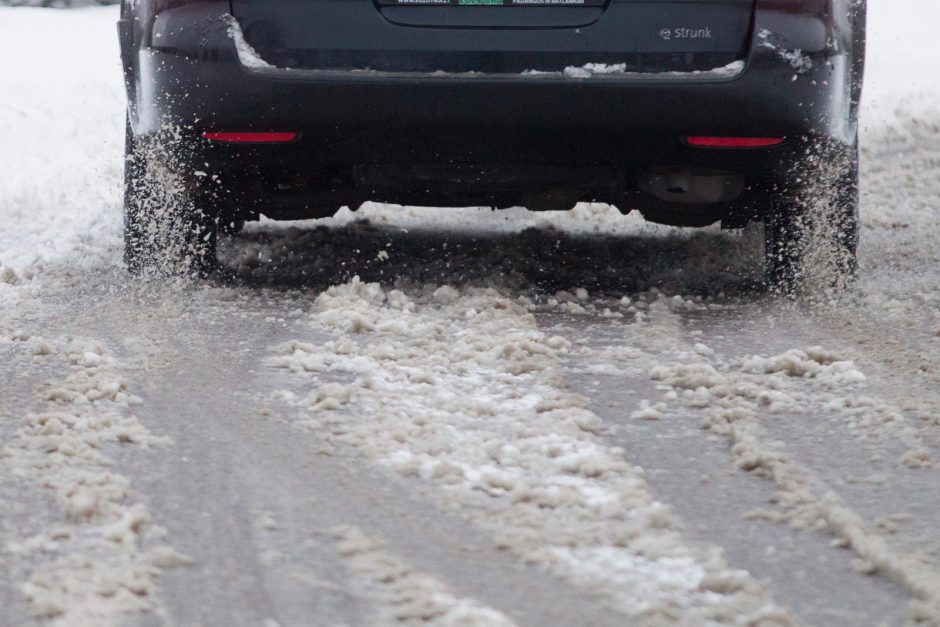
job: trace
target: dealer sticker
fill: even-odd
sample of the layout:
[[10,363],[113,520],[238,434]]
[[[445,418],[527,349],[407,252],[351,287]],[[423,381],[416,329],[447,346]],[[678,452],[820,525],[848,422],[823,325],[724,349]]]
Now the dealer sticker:
[[608,0],[378,0],[381,5],[414,6],[523,6],[578,7],[586,7],[605,6]]

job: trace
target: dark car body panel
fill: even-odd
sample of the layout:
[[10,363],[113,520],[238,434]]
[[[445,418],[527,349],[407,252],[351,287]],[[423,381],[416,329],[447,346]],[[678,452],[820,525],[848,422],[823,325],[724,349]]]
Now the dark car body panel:
[[[855,144],[864,41],[857,22],[865,17],[851,0],[828,0],[825,12],[793,12],[791,3],[767,0],[718,2],[612,1],[589,26],[490,29],[401,25],[394,14],[368,0],[286,0],[257,3],[207,0],[153,14],[154,6],[142,1],[137,14],[124,12],[120,28],[134,133],[145,137],[172,125],[191,137],[195,160],[218,173],[232,206],[252,217],[261,211],[276,218],[317,216],[370,199],[408,204],[518,204],[531,194],[554,187],[579,187],[579,198],[643,208],[663,222],[703,224],[759,210],[769,191],[779,188],[810,142],[820,138],[850,146]],[[718,170],[746,177],[746,192],[733,202],[714,207],[671,205],[638,191],[638,175],[659,165]],[[747,22],[733,27],[738,35],[670,44],[648,34],[675,10],[687,25],[691,11],[737,12]],[[528,54],[561,64],[580,59],[625,63],[627,72],[587,78],[566,75],[560,66],[545,74],[516,73]],[[429,63],[459,51],[464,61],[496,55],[492,71],[462,72],[394,71],[396,54],[413,54]],[[300,132],[298,141],[285,145],[216,145],[198,139],[205,130],[283,130]],[[741,151],[703,150],[684,145],[683,135],[782,136],[787,143],[773,148]],[[270,67],[249,67],[240,61],[232,33],[232,9],[247,38]],[[324,51],[387,53],[391,65],[378,71]],[[481,19],[468,10],[511,11],[510,7],[435,7],[472,22]],[[629,29],[614,38],[620,12],[636,12]],[[739,72],[700,72],[736,60],[744,62]],[[274,6],[294,7],[283,20],[274,19]],[[538,20],[584,20],[575,14],[553,18],[547,12]],[[411,21],[430,20],[434,14],[415,12]],[[251,25],[264,22],[261,34]],[[350,27],[352,14],[362,18]]]
[[376,69],[380,70],[517,73],[527,70],[558,71],[570,65],[631,62],[629,70],[648,71],[710,69],[744,57],[751,28],[753,0],[658,0],[652,1],[614,0],[601,7],[456,7],[388,6],[378,9],[371,0],[279,0],[275,2],[232,1],[234,15],[242,23],[247,41],[266,59],[276,66],[309,69]]

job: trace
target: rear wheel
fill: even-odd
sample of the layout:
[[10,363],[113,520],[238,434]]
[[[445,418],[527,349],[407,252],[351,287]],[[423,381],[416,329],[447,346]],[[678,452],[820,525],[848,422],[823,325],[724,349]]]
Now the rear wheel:
[[859,239],[859,185],[858,152],[857,146],[837,159],[817,158],[819,163],[800,176],[806,182],[795,195],[777,204],[764,221],[764,269],[765,281],[771,288],[788,294],[806,288],[845,288],[857,275],[857,250]]
[[124,240],[124,262],[132,275],[176,275],[206,277],[217,269],[217,255],[218,219],[207,197],[187,187],[180,174],[170,164],[186,161],[178,158],[173,142],[143,142],[135,137],[128,122],[125,141]]

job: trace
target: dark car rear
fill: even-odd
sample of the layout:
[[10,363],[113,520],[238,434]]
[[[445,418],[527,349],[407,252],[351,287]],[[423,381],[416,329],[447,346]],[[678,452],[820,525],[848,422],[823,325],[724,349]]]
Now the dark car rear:
[[[402,204],[524,206],[534,209],[567,209],[584,200],[612,203],[625,212],[639,208],[648,219],[671,224],[740,226],[762,220],[780,235],[767,238],[769,274],[790,274],[799,253],[797,226],[806,213],[796,200],[807,188],[798,182],[822,176],[797,171],[840,163],[830,215],[838,217],[841,249],[855,247],[857,110],[864,53],[864,3],[842,0],[234,0],[145,0],[124,6],[120,31],[130,98],[129,135],[133,149],[173,130],[178,175],[211,224],[267,217],[289,219],[331,215],[338,207],[373,200]],[[136,259],[135,209],[131,192],[131,259]]]

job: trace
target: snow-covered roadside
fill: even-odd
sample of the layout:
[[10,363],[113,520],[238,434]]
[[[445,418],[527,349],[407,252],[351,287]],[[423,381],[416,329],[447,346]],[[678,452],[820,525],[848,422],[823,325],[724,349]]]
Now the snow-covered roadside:
[[869,0],[868,5],[868,54],[866,60],[866,80],[862,114],[862,138],[869,133],[891,125],[899,118],[929,114],[935,121],[940,110],[940,79],[936,70],[940,55],[940,47],[936,43],[935,23],[940,16],[940,8],[931,0]]
[[[604,429],[597,416],[584,409],[582,401],[558,388],[558,354],[571,348],[565,339],[542,335],[523,301],[514,301],[494,290],[425,286],[409,294],[356,280],[330,289],[317,299],[313,325],[335,332],[336,339],[323,347],[291,342],[271,363],[313,379],[310,396],[294,400],[310,409],[309,419],[302,423],[336,445],[347,445],[402,476],[419,478],[439,487],[437,494],[522,558],[543,565],[636,619],[670,615],[687,624],[759,621],[789,623],[789,615],[774,606],[764,590],[743,572],[731,570],[717,551],[685,546],[669,508],[651,498],[641,470],[629,464],[620,451],[605,445],[595,433]],[[359,377],[351,385],[328,382],[337,373]]]
[[54,272],[64,279],[81,271],[96,271],[119,264],[120,208],[124,97],[115,27],[118,7],[91,8],[72,11],[0,7],[0,83],[4,96],[0,101],[0,137],[4,138],[0,158],[0,275],[14,271],[25,286],[43,272]]
[[940,213],[937,201],[940,195],[940,112],[905,113],[900,119],[868,132],[862,147],[863,226],[860,259],[862,270],[857,290],[832,305],[834,309],[849,309],[859,317],[880,319],[882,328],[899,331],[897,335],[914,339],[916,344],[928,349],[940,339],[940,272]]
[[875,312],[893,309],[900,313],[925,305],[937,307],[932,298],[938,291],[936,265],[940,260],[937,234],[940,230],[940,217],[936,200],[940,193],[940,169],[936,163],[940,150],[940,75],[936,70],[940,60],[940,46],[936,45],[933,25],[940,16],[938,5],[930,0],[869,1],[869,52],[866,62],[866,79],[862,110],[862,215],[864,226],[861,251],[864,268],[861,284],[866,293],[868,309]]

